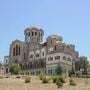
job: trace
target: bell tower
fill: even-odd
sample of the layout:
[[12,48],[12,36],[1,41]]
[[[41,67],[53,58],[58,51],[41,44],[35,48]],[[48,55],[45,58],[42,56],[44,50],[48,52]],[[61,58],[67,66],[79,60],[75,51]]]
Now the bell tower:
[[39,43],[43,42],[43,37],[44,33],[42,29],[37,27],[30,27],[26,29],[25,29],[24,33],[25,37],[25,42],[30,43]]

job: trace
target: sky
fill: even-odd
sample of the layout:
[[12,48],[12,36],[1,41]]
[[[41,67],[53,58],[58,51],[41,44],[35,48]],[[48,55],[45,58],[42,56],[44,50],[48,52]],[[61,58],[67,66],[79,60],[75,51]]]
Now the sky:
[[87,56],[90,61],[90,0],[0,0],[0,59],[1,63],[4,59],[4,56],[9,55],[9,49],[11,42],[17,39],[24,41],[24,30],[29,27],[32,26],[36,26],[41,27],[44,31],[44,42],[48,36],[52,34],[56,34],[63,37],[63,42],[71,44],[74,44],[76,47],[76,51],[79,51],[80,56]]

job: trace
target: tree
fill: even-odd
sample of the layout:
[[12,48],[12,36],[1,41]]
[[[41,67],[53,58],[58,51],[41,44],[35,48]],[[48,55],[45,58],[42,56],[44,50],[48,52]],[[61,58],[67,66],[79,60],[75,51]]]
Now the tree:
[[74,65],[72,61],[72,67],[71,74],[74,75],[75,74]]
[[72,77],[70,76],[75,75],[75,72],[74,67],[72,62],[72,68],[70,72],[69,70],[69,77]]
[[80,71],[81,65],[80,60],[79,60],[75,62],[75,71]]
[[56,74],[58,75],[62,75],[63,70],[62,69],[60,65],[60,64],[59,62],[56,70]]
[[21,69],[20,65],[18,64],[13,64],[10,66],[10,70],[11,74],[15,74],[15,75],[19,74],[19,73]]
[[89,60],[88,62],[87,57],[83,56],[85,57],[80,57],[80,60],[82,72],[83,74],[87,74],[87,70],[89,66]]

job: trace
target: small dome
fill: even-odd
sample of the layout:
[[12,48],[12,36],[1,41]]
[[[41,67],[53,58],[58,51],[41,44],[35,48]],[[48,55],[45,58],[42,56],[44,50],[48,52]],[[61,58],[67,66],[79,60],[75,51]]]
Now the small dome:
[[61,36],[59,36],[55,34],[52,35],[48,37],[51,38],[55,38],[59,40],[60,41],[64,40],[63,39],[63,37]]

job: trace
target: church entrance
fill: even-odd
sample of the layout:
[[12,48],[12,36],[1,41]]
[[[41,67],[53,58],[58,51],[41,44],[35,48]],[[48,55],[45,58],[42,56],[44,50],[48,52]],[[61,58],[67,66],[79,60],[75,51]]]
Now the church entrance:
[[9,71],[7,67],[6,69],[6,73],[9,73]]

